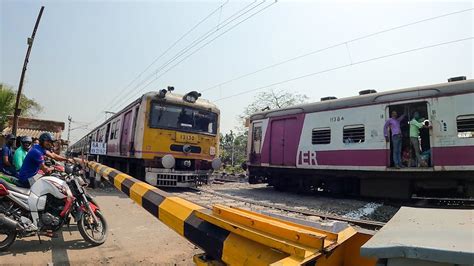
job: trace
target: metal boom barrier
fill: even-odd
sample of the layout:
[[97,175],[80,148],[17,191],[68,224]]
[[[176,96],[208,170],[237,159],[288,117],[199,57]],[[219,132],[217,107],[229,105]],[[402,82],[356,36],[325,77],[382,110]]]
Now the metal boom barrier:
[[209,209],[172,195],[115,169],[96,162],[85,162],[78,159],[90,170],[107,180],[167,226],[203,250],[206,254],[194,255],[194,262],[199,265],[313,265],[375,265],[376,260],[372,258],[365,258],[360,256],[359,249],[372,235],[368,233],[363,233],[348,225],[340,229],[317,228],[311,225],[305,225],[288,220],[281,219],[242,209],[219,205],[215,205]]

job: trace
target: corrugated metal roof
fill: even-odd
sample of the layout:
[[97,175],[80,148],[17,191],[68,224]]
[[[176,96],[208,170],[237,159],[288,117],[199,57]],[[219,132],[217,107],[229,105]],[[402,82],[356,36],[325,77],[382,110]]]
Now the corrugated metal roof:
[[[43,131],[39,130],[22,128],[18,128],[17,131],[17,136],[29,136],[33,138],[39,138],[39,136],[43,133],[48,131]],[[2,135],[4,135],[4,136],[11,133],[12,129],[11,127],[7,127],[2,131]],[[61,139],[61,132],[48,132],[52,134],[57,140]]]

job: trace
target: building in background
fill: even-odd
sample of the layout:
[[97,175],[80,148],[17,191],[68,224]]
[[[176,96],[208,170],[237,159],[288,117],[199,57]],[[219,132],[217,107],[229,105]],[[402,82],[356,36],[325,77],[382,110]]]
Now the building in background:
[[[24,136],[29,136],[34,139],[39,137],[43,132],[48,132],[52,133],[54,137],[58,140],[55,146],[55,152],[59,154],[63,149],[64,151],[67,145],[67,141],[61,138],[62,132],[65,128],[65,123],[63,122],[49,120],[45,120],[32,118],[20,117],[18,122],[17,137],[17,146],[18,146],[20,138]],[[0,140],[2,146],[5,142],[4,136],[11,133],[12,129],[13,120],[13,116],[8,116],[8,121],[3,130]]]

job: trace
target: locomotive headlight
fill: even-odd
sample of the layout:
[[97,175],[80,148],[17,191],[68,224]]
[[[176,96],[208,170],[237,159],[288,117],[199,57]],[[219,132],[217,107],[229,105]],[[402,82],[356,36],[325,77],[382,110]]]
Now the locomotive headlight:
[[216,148],[213,146],[211,146],[209,150],[209,154],[212,156],[214,156],[216,153]]
[[188,168],[191,167],[192,164],[190,160],[185,160],[183,163],[184,166]]
[[163,156],[161,160],[161,162],[164,168],[171,169],[175,164],[175,159],[172,155],[166,154],[168,155]]
[[220,158],[215,158],[214,160],[213,158],[211,165],[212,163],[212,167],[214,170],[218,170],[221,166],[222,163],[221,162]]

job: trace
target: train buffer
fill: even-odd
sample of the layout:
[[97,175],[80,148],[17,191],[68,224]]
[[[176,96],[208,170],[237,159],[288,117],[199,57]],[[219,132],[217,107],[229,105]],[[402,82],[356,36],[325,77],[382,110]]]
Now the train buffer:
[[197,265],[333,265],[376,265],[376,259],[361,257],[359,248],[373,236],[374,231],[359,230],[344,222],[336,221],[313,222],[298,223],[293,220],[270,216],[242,209],[219,205],[214,205],[211,210],[167,193],[157,188],[107,166],[94,162],[87,162],[88,168],[103,177],[170,228],[203,250],[204,254],[195,255],[193,259]]

